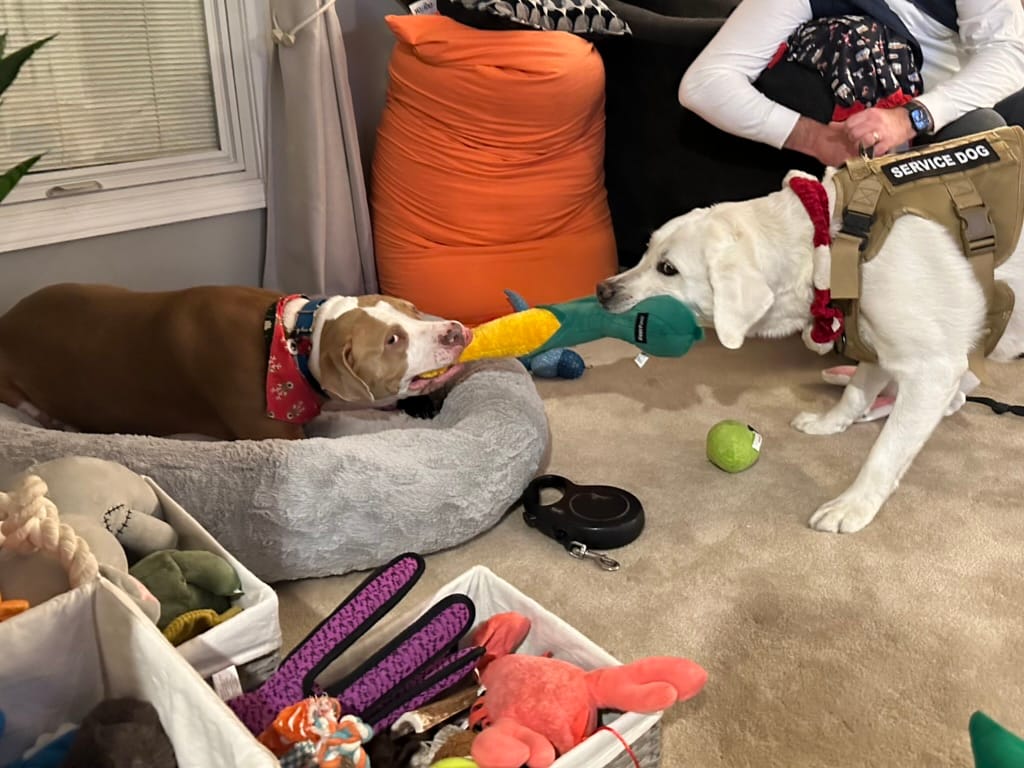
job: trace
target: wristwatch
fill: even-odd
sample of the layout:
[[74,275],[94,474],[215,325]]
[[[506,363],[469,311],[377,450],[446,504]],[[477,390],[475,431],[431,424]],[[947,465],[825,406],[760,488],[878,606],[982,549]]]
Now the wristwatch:
[[911,122],[917,136],[928,135],[934,132],[934,122],[930,113],[926,107],[915,99],[902,106],[908,111]]

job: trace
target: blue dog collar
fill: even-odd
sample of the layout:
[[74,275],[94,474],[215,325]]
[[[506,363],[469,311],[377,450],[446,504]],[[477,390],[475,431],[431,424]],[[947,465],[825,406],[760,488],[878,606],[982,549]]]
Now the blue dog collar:
[[[295,355],[297,364],[302,374],[318,394],[326,398],[327,396],[309,370],[309,354],[301,350],[308,348],[312,350],[312,334],[316,310],[327,300],[322,298],[308,301],[297,314],[293,335],[298,350]],[[307,345],[299,343],[305,338],[311,343]]]

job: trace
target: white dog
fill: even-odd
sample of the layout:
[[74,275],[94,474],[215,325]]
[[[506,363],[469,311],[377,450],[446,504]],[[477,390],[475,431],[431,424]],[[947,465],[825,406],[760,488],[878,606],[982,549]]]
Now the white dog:
[[[981,336],[985,321],[986,299],[960,246],[939,223],[909,214],[895,221],[879,254],[862,267],[861,332],[877,353],[878,364],[860,364],[838,403],[824,414],[800,413],[791,424],[807,434],[823,435],[842,432],[860,418],[886,386],[896,384],[897,394],[893,410],[855,481],[841,495],[817,509],[809,524],[819,531],[855,532],[871,523],[945,413],[962,404],[961,380],[968,375],[968,355]],[[813,225],[799,197],[784,183],[782,190],[761,198],[695,210],[667,222],[654,233],[639,265],[598,285],[598,294],[605,308],[622,312],[646,297],[665,294],[678,298],[715,329],[723,346],[737,350],[748,336],[781,337],[802,332],[808,325],[814,289],[812,283]],[[989,360],[1008,361],[1024,352],[1024,245],[1018,241],[1012,255],[995,273],[1013,289],[1019,301],[1007,328]],[[831,169],[822,181],[829,200],[832,236],[839,230]]]

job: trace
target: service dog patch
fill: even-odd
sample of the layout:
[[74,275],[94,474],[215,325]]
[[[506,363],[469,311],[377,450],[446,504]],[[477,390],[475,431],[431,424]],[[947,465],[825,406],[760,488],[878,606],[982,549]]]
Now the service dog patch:
[[987,164],[999,162],[1000,157],[985,138],[981,138],[962,145],[920,154],[910,159],[899,159],[895,162],[884,165],[882,170],[886,177],[895,187],[926,178],[970,169]]

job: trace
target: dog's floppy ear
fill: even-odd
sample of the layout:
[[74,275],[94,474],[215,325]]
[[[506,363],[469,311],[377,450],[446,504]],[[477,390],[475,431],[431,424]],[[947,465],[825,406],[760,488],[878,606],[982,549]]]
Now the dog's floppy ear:
[[321,375],[324,380],[320,383],[323,388],[343,400],[349,402],[373,402],[375,398],[372,391],[366,382],[356,374],[351,364],[352,346],[350,342],[343,349],[334,351],[326,356],[328,362],[327,366],[321,366]]
[[763,276],[753,266],[740,261],[725,258],[716,260],[709,267],[709,275],[713,293],[713,323],[720,341],[726,348],[735,349],[741,347],[748,332],[765,314],[774,302],[774,295],[767,285]]
[[324,390],[346,402],[373,402],[375,398],[368,384],[355,372],[353,364],[353,340],[343,316],[341,320],[325,324],[321,334],[319,383]]

